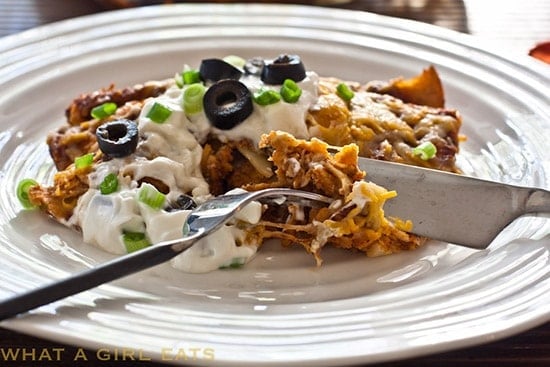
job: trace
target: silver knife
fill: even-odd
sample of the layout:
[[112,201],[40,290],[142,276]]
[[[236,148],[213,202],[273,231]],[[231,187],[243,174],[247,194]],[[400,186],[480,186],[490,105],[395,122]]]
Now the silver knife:
[[384,207],[386,215],[398,217],[402,219],[410,219],[413,223],[412,233],[434,239],[479,249],[485,249],[502,230],[519,216],[529,213],[550,213],[550,191],[540,188],[515,186],[472,177],[402,164],[364,158],[359,158],[359,168],[367,173],[365,179],[391,190],[397,191],[397,197],[387,201]]

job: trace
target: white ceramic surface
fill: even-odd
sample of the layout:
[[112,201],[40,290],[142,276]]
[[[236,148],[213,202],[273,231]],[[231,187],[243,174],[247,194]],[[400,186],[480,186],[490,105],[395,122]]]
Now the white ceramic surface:
[[[550,187],[550,154],[546,148],[550,137],[550,71],[542,63],[481,48],[470,37],[428,25],[357,12],[295,6],[235,5],[177,5],[134,9],[69,20],[1,39],[0,46],[0,153],[0,297],[6,297],[109,259],[110,255],[82,243],[80,236],[36,212],[22,212],[13,192],[19,179],[27,176],[49,181],[54,172],[43,138],[63,122],[63,110],[76,95],[115,83],[119,87],[171,76],[186,63],[197,66],[202,58],[229,55],[273,57],[282,52],[299,52],[308,67],[322,74],[361,81],[414,75],[430,64],[437,66],[445,86],[447,105],[459,109],[464,117],[463,131],[468,137],[460,154],[460,166],[469,174],[520,184]],[[144,356],[167,361],[183,350],[189,358],[171,362],[221,366],[298,365],[338,365],[387,361],[473,345],[514,334],[550,320],[550,221],[547,216],[528,217],[515,221],[487,250],[476,251],[434,241],[417,251],[376,259],[333,249],[324,250],[325,265],[315,269],[313,259],[298,249],[283,249],[276,243],[268,244],[246,268],[202,274],[184,274],[163,265],[42,308],[22,317],[3,322],[1,326],[83,347],[141,349]]]

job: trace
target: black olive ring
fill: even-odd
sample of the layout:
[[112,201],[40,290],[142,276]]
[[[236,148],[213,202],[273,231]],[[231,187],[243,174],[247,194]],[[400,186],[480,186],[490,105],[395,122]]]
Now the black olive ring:
[[121,119],[109,122],[98,127],[96,131],[96,135],[99,147],[102,152],[109,157],[118,158],[124,157],[130,155],[136,150],[138,141],[138,129],[135,123],[126,119]]
[[199,74],[202,80],[207,83],[214,83],[220,80],[224,79],[228,79],[239,80],[243,73],[232,65],[221,59],[211,58],[213,59],[202,59],[199,69]]
[[278,85],[282,84],[286,79],[290,79],[296,82],[302,81],[306,76],[305,66],[298,55],[291,55],[284,54],[280,55],[270,63],[266,63],[261,71],[261,79],[265,84]]
[[206,115],[212,125],[221,130],[229,130],[236,126],[252,114],[253,108],[252,95],[246,85],[236,80],[225,79],[213,84],[206,92],[203,99],[203,107]]

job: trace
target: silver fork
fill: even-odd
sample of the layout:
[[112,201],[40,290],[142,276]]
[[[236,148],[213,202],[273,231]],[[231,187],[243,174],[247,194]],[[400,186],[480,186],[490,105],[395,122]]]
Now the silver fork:
[[219,228],[250,202],[267,198],[283,197],[287,200],[298,202],[309,207],[330,204],[333,199],[317,194],[298,190],[282,188],[273,188],[258,191],[219,196],[200,205],[190,213],[186,221],[184,236],[179,239],[162,242],[130,254],[125,255],[90,269],[25,293],[0,301],[0,321],[61,299],[165,262],[188,249],[198,240]]

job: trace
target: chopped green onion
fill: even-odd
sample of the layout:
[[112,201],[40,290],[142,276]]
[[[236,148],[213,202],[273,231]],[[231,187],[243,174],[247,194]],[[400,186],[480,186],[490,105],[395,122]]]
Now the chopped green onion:
[[179,89],[183,88],[184,84],[183,77],[183,73],[176,73],[174,77],[175,83]]
[[17,187],[16,192],[17,197],[22,205],[26,209],[31,209],[35,207],[31,202],[29,196],[29,192],[31,188],[39,185],[37,181],[29,178],[25,178],[19,182]]
[[148,118],[157,123],[163,123],[169,118],[172,113],[172,110],[165,106],[157,102],[155,102],[151,108],[146,116]]
[[188,114],[194,114],[203,111],[203,99],[206,89],[201,83],[196,83],[191,85],[186,88],[183,94],[183,103],[184,111]]
[[94,155],[93,153],[89,153],[75,158],[74,162],[76,170],[77,169],[81,169],[86,168],[92,165],[93,161]]
[[90,113],[93,118],[98,119],[102,119],[107,117],[115,113],[117,108],[116,104],[112,102],[107,102],[93,108]]
[[159,210],[163,205],[165,201],[165,195],[157,190],[155,187],[149,184],[142,184],[138,192],[138,200],[154,209]]
[[428,141],[422,143],[413,149],[413,154],[420,157],[420,159],[424,160],[428,160],[436,156],[437,150],[436,146],[435,146],[432,142]]
[[349,86],[344,83],[341,83],[336,86],[338,96],[344,100],[344,101],[349,102],[354,97],[354,93],[349,87]]
[[116,192],[118,188],[118,179],[116,174],[112,173],[111,173],[106,176],[100,184],[99,187],[101,194],[106,195]]
[[183,236],[187,236],[189,234],[190,228],[189,224],[186,222],[188,221],[186,221],[183,226],[182,231]]
[[128,253],[134,252],[150,246],[150,244],[146,237],[145,233],[139,232],[133,232],[123,231],[123,241],[125,246]]
[[280,90],[280,94],[283,100],[288,103],[296,103],[299,99],[302,93],[301,89],[296,82],[291,79],[286,79],[283,84]]
[[228,63],[237,68],[243,69],[245,64],[246,64],[246,60],[243,58],[239,56],[233,55],[229,55],[225,57],[222,60]]
[[260,89],[258,92],[254,93],[253,97],[254,101],[255,102],[259,105],[264,106],[272,104],[279,102],[281,98],[280,94],[276,91],[268,89]]
[[188,85],[198,83],[202,82],[201,81],[200,74],[198,70],[192,69],[188,69],[190,70],[185,70],[182,74],[183,85]]
[[231,268],[239,268],[243,266],[246,262],[246,258],[244,257],[234,257],[236,258],[232,258],[231,262],[229,264],[225,264],[219,267],[220,269]]

